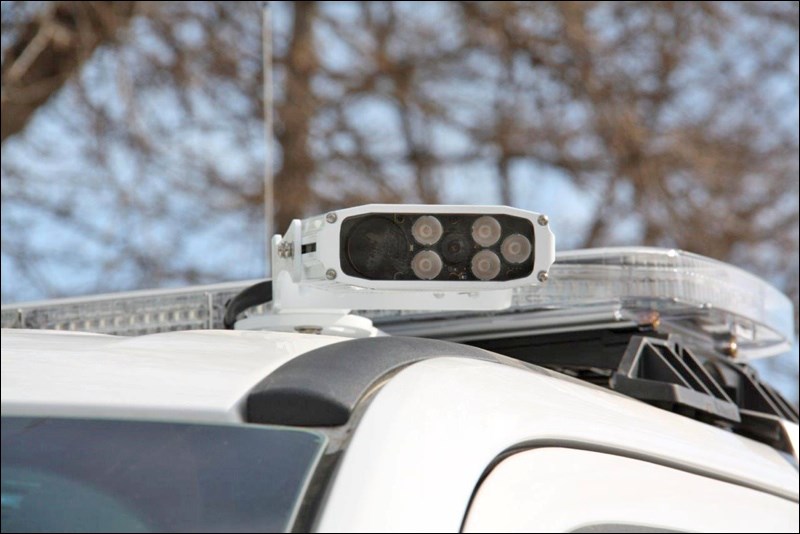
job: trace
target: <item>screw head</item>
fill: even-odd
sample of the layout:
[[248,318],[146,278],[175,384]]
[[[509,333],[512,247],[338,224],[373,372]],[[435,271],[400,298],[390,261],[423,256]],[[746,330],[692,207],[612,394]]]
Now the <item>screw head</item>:
[[337,217],[336,213],[332,212],[331,212],[326,215],[326,220],[328,223],[332,223],[336,222],[337,218]]
[[337,277],[337,273],[335,269],[328,269],[326,272],[326,278],[329,280],[333,280]]
[[728,338],[723,340],[717,344],[717,350],[723,354],[731,358],[735,358],[737,356],[739,348],[737,340],[735,336],[731,336]]
[[547,271],[540,271],[537,276],[537,279],[541,282],[545,282],[549,279],[549,275]]
[[278,245],[277,250],[279,258],[288,258],[293,256],[293,247],[292,243],[285,241],[281,241]]
[[636,315],[636,321],[639,326],[657,328],[661,325],[661,320],[660,313],[656,311],[646,311],[640,313]]
[[539,225],[544,226],[546,226],[549,222],[549,218],[545,215],[543,214],[538,217],[537,221]]

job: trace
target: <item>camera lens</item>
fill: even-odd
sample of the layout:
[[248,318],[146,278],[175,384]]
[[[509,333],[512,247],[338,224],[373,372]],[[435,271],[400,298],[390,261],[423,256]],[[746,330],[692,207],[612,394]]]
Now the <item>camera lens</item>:
[[471,250],[471,245],[467,237],[458,233],[452,233],[445,236],[442,241],[441,248],[442,255],[447,262],[455,264],[465,262],[469,257]]
[[375,280],[393,280],[398,272],[408,272],[410,260],[409,245],[407,234],[396,224],[391,220],[381,216],[368,216],[361,220],[348,232],[345,249],[349,263],[358,274],[365,278]]

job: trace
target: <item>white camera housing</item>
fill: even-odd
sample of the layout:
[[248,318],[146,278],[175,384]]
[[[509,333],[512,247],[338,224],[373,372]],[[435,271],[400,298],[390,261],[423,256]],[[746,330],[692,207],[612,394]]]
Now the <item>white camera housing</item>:
[[[502,206],[372,204],[339,210],[301,220],[294,220],[284,236],[274,235],[272,244],[273,312],[296,310],[310,311],[323,309],[348,310],[495,310],[510,307],[512,300],[512,290],[517,287],[537,285],[546,280],[548,271],[555,258],[555,239],[545,216],[538,213]],[[530,221],[533,234],[533,264],[531,273],[521,278],[509,280],[374,280],[346,274],[341,255],[341,236],[343,223],[353,217],[375,214],[452,215],[488,215],[509,216]]]

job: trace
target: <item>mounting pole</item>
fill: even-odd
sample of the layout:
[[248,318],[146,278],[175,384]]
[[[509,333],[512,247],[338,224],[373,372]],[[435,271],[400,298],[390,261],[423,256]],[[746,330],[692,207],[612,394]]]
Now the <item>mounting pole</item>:
[[265,276],[270,276],[272,272],[271,257],[271,237],[275,233],[274,216],[274,187],[273,164],[273,81],[272,70],[273,66],[272,57],[272,13],[270,2],[266,1],[262,3],[262,23],[263,99],[265,134],[264,212],[265,216],[264,237],[265,247],[264,251],[265,271]]

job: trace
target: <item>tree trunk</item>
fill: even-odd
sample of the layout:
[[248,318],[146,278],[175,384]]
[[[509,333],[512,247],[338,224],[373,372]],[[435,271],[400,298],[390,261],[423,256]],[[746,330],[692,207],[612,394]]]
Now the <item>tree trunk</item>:
[[277,136],[282,146],[283,162],[274,182],[276,232],[282,233],[287,229],[292,219],[302,217],[307,211],[307,204],[313,197],[311,182],[315,166],[309,147],[311,122],[316,112],[316,100],[311,88],[312,78],[318,68],[318,60],[314,43],[313,26],[317,5],[312,1],[294,2],[294,18],[293,27],[285,62],[286,71],[285,100],[276,111],[281,126]]

